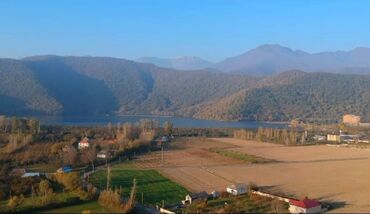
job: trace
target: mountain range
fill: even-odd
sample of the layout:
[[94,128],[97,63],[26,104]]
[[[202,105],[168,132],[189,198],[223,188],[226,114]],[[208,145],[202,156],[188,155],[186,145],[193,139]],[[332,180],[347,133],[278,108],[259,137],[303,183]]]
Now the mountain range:
[[[13,115],[78,115],[82,116],[115,114],[119,115],[136,114],[171,115],[209,119],[224,120],[253,120],[286,121],[296,118],[302,118],[313,121],[324,120],[339,120],[344,113],[358,114],[365,120],[370,120],[370,74],[345,74],[317,72],[308,72],[297,70],[292,70],[281,72],[277,71],[265,70],[264,75],[254,75],[230,68],[229,72],[217,72],[209,69],[187,70],[178,70],[170,68],[164,68],[148,63],[143,63],[122,59],[106,57],[91,57],[59,56],[48,55],[28,57],[21,59],[0,59],[0,114]],[[305,54],[293,50],[296,55]],[[286,49],[287,55],[292,51]],[[362,53],[366,50],[356,50]],[[263,48],[272,48],[268,46]]]
[[203,69],[207,68],[217,70],[221,72],[238,72],[250,75],[258,76],[276,74],[288,70],[301,70],[309,72],[326,72],[341,73],[364,74],[370,74],[370,49],[362,47],[347,51],[322,52],[310,54],[310,53],[300,50],[293,50],[289,48],[278,45],[262,45],[237,56],[231,57],[216,63],[211,63],[199,58],[191,57],[188,58],[197,60],[186,60],[188,57],[182,57],[181,66],[177,66],[171,61],[176,61],[176,59],[168,59],[164,60],[166,63],[160,60],[152,58],[142,58],[139,62],[145,62],[154,64],[158,66],[167,67],[178,69],[190,68],[197,69]]
[[205,60],[198,57],[190,56],[181,56],[183,57],[172,58],[168,58],[148,57],[142,57],[137,59],[136,61],[139,62],[146,63],[150,63],[158,66],[161,67],[169,68],[181,70],[193,70],[209,68],[214,64],[210,62]]

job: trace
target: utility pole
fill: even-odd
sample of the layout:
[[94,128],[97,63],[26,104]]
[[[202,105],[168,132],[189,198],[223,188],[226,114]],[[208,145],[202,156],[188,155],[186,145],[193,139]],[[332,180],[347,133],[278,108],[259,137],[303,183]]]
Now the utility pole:
[[164,156],[164,150],[163,141],[161,144],[161,163],[163,166]]
[[108,166],[107,171],[107,177],[106,190],[108,191],[109,190],[110,182],[110,176],[111,170],[110,166]]
[[141,198],[141,204],[143,204],[144,198],[144,193],[142,191]]

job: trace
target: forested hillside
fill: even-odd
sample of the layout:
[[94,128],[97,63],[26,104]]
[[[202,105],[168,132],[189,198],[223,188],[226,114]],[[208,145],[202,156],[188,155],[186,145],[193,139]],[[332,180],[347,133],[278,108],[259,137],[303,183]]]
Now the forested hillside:
[[[20,114],[49,114],[82,115],[129,114],[162,114],[173,115],[181,109],[203,102],[216,100],[238,91],[244,88],[253,87],[257,79],[248,77],[244,75],[232,74],[233,75],[213,73],[206,71],[179,71],[157,67],[153,65],[121,59],[102,57],[70,57],[48,56],[28,57],[22,60],[3,60],[0,66],[0,94],[3,98],[0,107],[0,113],[7,114],[15,113]],[[9,66],[7,61],[11,62],[15,65]],[[17,82],[24,82],[18,86]],[[16,105],[18,108],[11,107]]]
[[343,113],[351,113],[358,114],[365,118],[369,118],[370,100],[370,75],[348,75],[321,73],[307,73],[299,71],[286,72],[276,76],[256,77],[233,73],[231,74],[211,72],[203,70],[189,71],[180,71],[162,68],[149,64],[133,62],[128,60],[102,57],[75,57],[39,56],[20,60],[4,59],[0,60],[0,114],[14,115],[47,114],[75,115],[140,114],[176,115],[211,119],[232,120],[238,120],[242,119],[253,120],[287,121],[294,118],[323,119],[339,119]]
[[209,118],[225,120],[255,120],[286,121],[295,118],[301,118],[315,121],[322,120],[339,120],[344,113],[351,113],[361,115],[364,120],[369,120],[370,112],[370,75],[347,75],[320,73],[286,72],[274,77],[262,81],[264,86],[249,90],[244,90],[216,102],[205,105],[195,114],[195,117],[204,118]]

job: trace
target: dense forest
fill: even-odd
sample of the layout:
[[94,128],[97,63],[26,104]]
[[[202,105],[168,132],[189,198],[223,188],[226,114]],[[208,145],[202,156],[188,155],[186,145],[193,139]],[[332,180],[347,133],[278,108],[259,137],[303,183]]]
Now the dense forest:
[[[230,96],[219,101],[202,106],[195,116],[202,118],[211,118],[225,120],[242,120],[240,119],[250,120],[286,121],[297,118],[314,121],[324,120],[331,121],[340,119],[343,114],[350,113],[354,113],[362,116],[363,120],[369,120],[370,112],[370,75],[347,75],[320,73],[306,73],[293,71],[280,74],[275,78],[275,84],[268,85],[250,90],[244,90]],[[270,79],[268,82],[274,82]]]
[[288,71],[275,76],[255,77],[234,73],[211,72],[206,70],[182,71],[157,67],[151,64],[139,63],[122,59],[102,57],[76,57],[38,56],[19,60],[7,59],[0,59],[0,114],[13,115],[41,115],[45,114],[74,115],[141,114],[174,115],[211,119],[232,120],[259,120],[282,121],[298,118],[315,120],[320,119],[338,120],[345,113],[351,113],[361,115],[364,119],[369,119],[370,95],[370,75],[352,75],[321,73],[308,73],[297,71]]

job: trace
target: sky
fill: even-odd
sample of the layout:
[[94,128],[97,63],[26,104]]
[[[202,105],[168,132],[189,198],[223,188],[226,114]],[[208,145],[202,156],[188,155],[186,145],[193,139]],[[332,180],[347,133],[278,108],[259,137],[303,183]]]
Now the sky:
[[298,0],[169,0],[0,0],[0,58],[18,58],[34,55],[54,54],[58,55],[99,56],[107,56],[132,59],[144,56],[169,57],[188,56],[198,56],[208,60],[216,62],[228,57],[235,56],[263,44],[278,44],[292,48],[313,52],[343,50],[348,50],[358,47],[370,47],[370,1],[366,0]]

